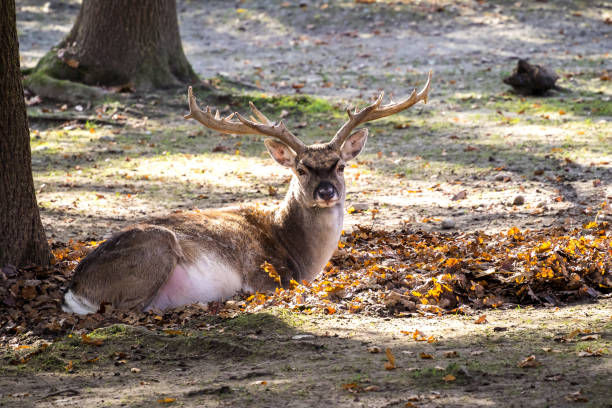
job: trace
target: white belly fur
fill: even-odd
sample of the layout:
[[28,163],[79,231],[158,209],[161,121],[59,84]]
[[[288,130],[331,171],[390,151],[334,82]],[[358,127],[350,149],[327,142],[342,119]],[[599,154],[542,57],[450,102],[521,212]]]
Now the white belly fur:
[[161,288],[147,309],[165,309],[200,302],[218,301],[232,296],[243,288],[243,280],[240,274],[224,262],[213,255],[203,255],[194,264],[180,264],[176,266],[167,282]]
[[73,313],[81,315],[95,313],[99,310],[99,305],[96,305],[83,297],[77,295],[72,292],[72,290],[68,290],[64,297],[64,302],[62,306],[62,311],[69,313]]

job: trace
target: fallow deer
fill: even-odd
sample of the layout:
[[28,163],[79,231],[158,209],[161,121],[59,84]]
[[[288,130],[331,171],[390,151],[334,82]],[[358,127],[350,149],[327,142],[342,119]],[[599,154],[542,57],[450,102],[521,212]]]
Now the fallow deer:
[[221,300],[242,292],[274,290],[278,282],[261,269],[265,262],[272,265],[280,277],[280,284],[286,288],[291,280],[311,280],[321,271],[337,247],[343,224],[345,193],[344,164],[357,156],[366,143],[368,133],[366,128],[351,133],[358,125],[403,111],[421,101],[427,102],[432,72],[420,93],[415,91],[404,102],[382,105],[383,92],[373,104],[359,110],[346,109],[349,118],[328,143],[306,145],[287,129],[282,122],[272,123],[251,103],[251,108],[256,118],[247,119],[236,112],[222,119],[217,111],[214,116],[209,107],[200,111],[190,86],[188,93],[189,113],[185,119],[195,119],[205,126],[223,133],[264,135],[273,137],[263,140],[268,152],[277,163],[291,169],[293,175],[284,201],[275,210],[267,211],[247,206],[170,215],[133,226],[114,235],[86,256],[76,268],[62,307],[64,311],[82,314],[95,313],[101,304],[108,302],[115,308],[136,310],[165,309],[192,303]]

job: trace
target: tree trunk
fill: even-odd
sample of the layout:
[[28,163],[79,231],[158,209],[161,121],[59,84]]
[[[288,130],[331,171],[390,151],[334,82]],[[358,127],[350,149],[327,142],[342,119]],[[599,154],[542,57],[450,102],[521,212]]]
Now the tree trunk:
[[39,63],[35,71],[57,79],[65,79],[90,85],[131,85],[141,90],[169,87],[198,80],[184,54],[180,37],[175,0],[152,0],[148,1],[118,0],[83,0],[77,19],[69,34],[58,46],[53,48]]
[[20,71],[18,42],[16,28],[15,0],[0,1],[0,76],[1,83],[0,90],[0,265],[12,264],[18,266],[30,264],[48,264],[50,259],[50,253],[40,218],[35,195],[32,175],[29,130]]

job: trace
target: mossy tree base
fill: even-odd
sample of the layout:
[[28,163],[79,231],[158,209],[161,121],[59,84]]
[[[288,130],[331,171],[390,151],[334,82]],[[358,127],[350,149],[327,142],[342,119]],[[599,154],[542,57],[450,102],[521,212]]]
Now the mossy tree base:
[[129,86],[142,91],[176,86],[198,80],[183,52],[178,26],[175,0],[158,0],[145,3],[126,0],[84,0],[75,24],[67,37],[42,58],[26,81],[26,86],[36,93],[52,98],[66,100],[81,96],[85,97],[98,96],[95,90],[73,84],[78,83],[93,86]]
[[84,100],[90,100],[99,98],[107,93],[103,89],[73,81],[57,79],[50,76],[38,70],[24,79],[24,87],[43,98],[47,98],[65,102],[76,102]]

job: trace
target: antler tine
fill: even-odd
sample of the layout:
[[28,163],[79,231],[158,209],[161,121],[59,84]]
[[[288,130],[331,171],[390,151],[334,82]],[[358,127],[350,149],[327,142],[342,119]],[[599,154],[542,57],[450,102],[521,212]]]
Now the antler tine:
[[428,75],[428,79],[422,90],[418,94],[415,89],[405,101],[397,103],[390,103],[380,107],[384,93],[381,93],[375,102],[359,111],[351,112],[347,109],[349,119],[338,131],[330,143],[334,148],[340,148],[346,140],[354,128],[363,123],[371,121],[395,114],[412,106],[422,100],[427,104],[428,93],[430,88],[432,76],[432,70]]
[[250,108],[258,119],[264,124],[268,125],[272,125],[273,124],[263,113],[258,110],[254,104],[250,101],[249,100],[249,104]]
[[[214,115],[209,106],[203,111],[198,106],[191,86],[188,91],[189,114],[184,116],[185,119],[195,119],[206,127],[223,133],[244,135],[249,134],[253,134],[264,135],[274,137],[285,143],[297,153],[301,153],[306,147],[303,142],[290,132],[281,121],[277,124],[274,124],[250,102],[249,104],[255,115],[261,122],[251,121],[234,112],[222,119],[218,110]],[[232,120],[234,116],[238,116],[238,121]]]
[[[286,144],[298,154],[304,151],[306,147],[304,143],[289,131],[284,124],[282,120],[275,124],[267,124],[256,122],[248,119],[237,113],[237,116],[240,122],[252,130],[252,133],[268,135],[277,138]],[[271,123],[264,115],[259,112],[269,123]]]

